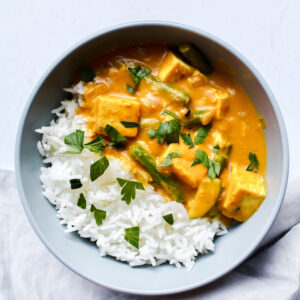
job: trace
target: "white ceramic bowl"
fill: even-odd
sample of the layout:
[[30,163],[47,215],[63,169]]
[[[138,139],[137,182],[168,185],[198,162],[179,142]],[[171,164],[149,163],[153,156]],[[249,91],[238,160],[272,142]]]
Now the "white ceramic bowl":
[[[279,108],[268,86],[252,65],[239,53],[226,43],[203,31],[183,25],[161,22],[146,22],[121,25],[99,32],[78,43],[62,55],[46,72],[29,98],[20,123],[16,146],[16,170],[19,193],[27,216],[37,234],[49,250],[63,263],[76,273],[89,280],[101,285],[119,291],[147,295],[167,294],[185,291],[202,286],[222,276],[240,264],[253,252],[270,228],[279,210],[285,193],[289,166],[287,136]],[[49,123],[52,117],[50,112],[64,97],[63,88],[71,85],[74,72],[78,67],[84,65],[105,52],[113,48],[141,42],[166,43],[173,46],[183,42],[191,42],[200,48],[213,60],[219,58],[224,59],[237,73],[236,79],[240,82],[254,103],[259,113],[264,116],[267,124],[266,135],[268,158],[266,175],[268,190],[268,195],[258,211],[245,223],[230,229],[230,233],[217,239],[215,252],[198,258],[193,269],[188,272],[185,268],[177,269],[173,266],[166,264],[155,268],[147,266],[133,268],[110,257],[100,257],[96,245],[80,237],[75,233],[66,234],[56,215],[55,209],[42,195],[42,189],[39,177],[42,160],[35,145],[40,137],[34,130]]]

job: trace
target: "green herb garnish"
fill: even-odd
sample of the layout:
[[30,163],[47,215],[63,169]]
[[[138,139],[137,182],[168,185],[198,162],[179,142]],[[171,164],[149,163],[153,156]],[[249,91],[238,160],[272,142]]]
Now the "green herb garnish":
[[82,187],[82,183],[81,183],[80,179],[72,179],[68,182],[70,182],[71,188],[72,189],[77,189]]
[[128,206],[131,202],[131,200],[135,199],[136,195],[136,189],[143,190],[144,190],[143,184],[139,182],[135,181],[131,181],[120,178],[117,178],[117,180],[119,184],[122,189],[121,190],[122,200],[125,201]]
[[158,141],[159,144],[162,144],[164,140],[165,140],[167,144],[175,143],[179,143],[179,135],[181,127],[181,126],[175,119],[160,123],[159,128],[158,126],[156,137]]
[[83,67],[82,69],[81,76],[81,81],[87,82],[92,81],[94,80],[95,74],[94,70],[91,68],[87,67]]
[[202,150],[195,150],[196,158],[192,163],[191,166],[193,166],[201,163],[204,167],[208,168],[208,177],[212,180],[213,180],[218,176],[220,175],[221,167],[221,163],[217,161],[210,160],[206,152]]
[[121,124],[126,128],[132,128],[139,127],[140,125],[139,123],[135,122],[121,121]]
[[190,135],[190,133],[186,134],[181,134],[181,137],[185,144],[191,146],[188,148],[193,148],[194,146],[192,139]]
[[134,87],[133,87],[129,85],[126,86],[127,91],[132,94],[135,92],[139,84],[140,80],[144,78],[144,77],[150,73],[150,70],[148,69],[142,69],[140,65],[137,66],[132,68],[129,67],[128,69],[130,73],[132,80],[133,78],[134,83]]
[[98,154],[102,155],[105,148],[109,144],[105,144],[106,142],[104,138],[101,135],[97,135],[95,139],[94,139],[88,143],[84,144],[84,148],[86,148],[90,150],[92,152],[98,153]]
[[253,171],[254,169],[258,169],[259,167],[259,162],[255,153],[251,152],[250,152],[248,157],[250,162],[251,163],[247,166],[246,170],[249,171]]
[[106,133],[110,138],[112,141],[114,146],[116,147],[120,147],[126,142],[126,138],[121,135],[116,129],[108,124],[107,124],[104,129]]
[[194,161],[192,162],[191,166],[198,165],[196,164],[201,164],[205,167],[208,168],[209,166],[209,160],[208,156],[206,152],[202,150],[195,150],[196,157]]
[[126,85],[126,88],[129,93],[133,94],[135,92],[135,88],[131,87],[130,85]]
[[147,132],[149,136],[151,139],[155,138],[157,134],[157,130],[148,130]]
[[64,143],[69,146],[77,150],[78,151],[68,151],[64,153],[66,154],[79,154],[81,153],[83,149],[84,133],[84,132],[80,130],[76,130],[76,131],[64,137]]
[[83,209],[87,208],[86,207],[86,200],[83,193],[80,193],[79,200],[78,198],[77,206],[78,206]]
[[212,150],[213,153],[215,153],[219,151],[220,150],[220,146],[218,144],[214,146]]
[[83,144],[84,140],[84,131],[78,130],[76,130],[76,131],[66,136],[65,135],[64,142],[65,144],[75,149],[77,149],[77,151],[68,151],[64,153],[67,154],[80,154],[84,148],[88,149],[92,152],[98,153],[98,154],[102,155],[105,148],[106,147],[111,145],[113,144],[106,143],[105,139],[100,135],[97,135],[96,138],[89,142],[85,144]]
[[168,214],[168,215],[163,216],[163,218],[169,225],[173,225],[174,223],[174,219],[172,214]]
[[161,114],[162,115],[167,115],[165,114],[169,115],[178,120],[180,119],[180,117],[170,111],[166,109],[165,108]]
[[132,227],[130,228],[126,228],[125,231],[125,235],[124,239],[128,242],[133,246],[138,249],[139,249],[139,235],[140,231],[139,227]]
[[160,166],[160,167],[165,166],[172,166],[172,158],[180,157],[180,155],[181,157],[180,152],[172,152],[168,154],[167,155],[164,159],[161,165]]
[[106,217],[106,211],[105,211],[98,209],[92,204],[91,207],[91,212],[94,212],[94,216],[96,223],[98,226],[102,225],[103,221]]
[[109,166],[109,162],[106,156],[105,156],[94,162],[90,167],[90,178],[93,182],[94,181],[103,174],[108,167]]
[[212,125],[210,124],[207,125],[202,127],[198,130],[198,131],[194,139],[194,143],[197,145],[198,144],[203,144],[204,141],[208,134],[210,129],[211,129]]

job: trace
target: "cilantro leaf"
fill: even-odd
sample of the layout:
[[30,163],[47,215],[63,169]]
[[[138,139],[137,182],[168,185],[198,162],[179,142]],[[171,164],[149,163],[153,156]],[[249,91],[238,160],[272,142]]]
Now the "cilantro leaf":
[[203,164],[204,167],[208,168],[209,166],[209,160],[208,156],[206,152],[202,150],[195,150],[196,157],[194,161],[192,162],[191,166],[193,166],[199,164]]
[[139,127],[140,125],[140,124],[136,122],[122,121],[121,120],[121,124],[126,128],[132,128]]
[[108,167],[109,166],[109,162],[106,156],[105,156],[94,162],[90,167],[90,178],[93,182],[94,181],[103,174]]
[[119,147],[123,145],[126,141],[126,138],[121,135],[116,129],[108,124],[107,124],[104,129],[107,134],[110,138],[114,144],[115,147]]
[[190,135],[190,133],[186,134],[181,134],[181,138],[182,138],[185,144],[191,146],[188,148],[194,148],[194,145],[192,139]]
[[156,137],[157,135],[157,130],[148,130],[147,132],[150,138],[152,139]]
[[220,146],[218,144],[214,146],[212,150],[213,153],[215,153],[219,151],[220,150]]
[[203,144],[204,141],[208,134],[210,129],[211,129],[212,125],[210,124],[207,125],[202,127],[198,130],[198,131],[194,139],[194,143],[197,145],[198,144]]
[[129,93],[133,94],[135,91],[135,89],[129,85],[126,85],[126,88]]
[[83,209],[87,208],[86,207],[86,200],[83,193],[80,193],[80,196],[78,200],[77,205],[78,206]]
[[143,184],[139,182],[135,181],[131,181],[120,178],[117,178],[117,180],[121,188],[122,188],[121,191],[122,200],[125,201],[128,206],[131,202],[131,200],[135,199],[136,195],[136,189],[143,190],[144,190]]
[[250,162],[251,163],[247,166],[246,170],[249,171],[253,171],[254,169],[258,169],[259,167],[259,162],[255,153],[251,152],[250,152],[248,157]]
[[162,144],[164,140],[165,140],[167,144],[175,143],[179,143],[179,135],[181,127],[180,123],[173,119],[168,121],[160,123],[159,127],[158,128],[156,136],[159,144]]
[[169,225],[173,225],[174,223],[174,219],[172,214],[168,214],[168,215],[163,216],[163,218]]
[[180,157],[180,155],[181,157],[180,152],[172,152],[168,154],[164,159],[161,165],[160,164],[161,168],[163,166],[172,166],[172,158]]
[[88,67],[82,67],[81,77],[81,81],[87,82],[92,81],[94,80],[95,74],[94,70],[92,68]]
[[106,217],[106,211],[105,211],[98,209],[92,204],[91,207],[91,212],[94,212],[94,216],[96,223],[98,226],[102,225],[103,221]]
[[130,66],[128,69],[130,73],[132,80],[133,78],[134,83],[134,87],[132,87],[129,85],[126,86],[127,91],[133,94],[137,88],[140,81],[142,79],[151,72],[150,71],[149,69],[142,69],[140,65],[130,68]]
[[213,180],[220,175],[221,169],[221,163],[217,161],[210,160],[206,152],[202,150],[195,150],[196,158],[192,163],[191,166],[193,166],[201,163],[204,167],[208,168],[208,177],[212,180]]
[[126,228],[125,231],[125,235],[124,239],[128,242],[133,246],[138,249],[139,249],[139,238],[140,228],[138,227],[133,227],[129,228]]
[[69,146],[75,149],[77,149],[77,151],[68,151],[64,153],[66,154],[79,154],[81,153],[83,149],[84,133],[84,132],[80,130],[76,130],[76,131],[64,137],[64,143]]
[[180,119],[180,117],[170,111],[166,109],[165,108],[161,114],[162,115],[167,115],[165,114],[169,115],[178,120]]
[[68,182],[70,182],[71,188],[72,189],[77,189],[82,187],[82,183],[81,183],[80,179],[72,179]]
[[107,145],[105,145],[105,140],[101,135],[97,135],[95,139],[94,139],[88,143],[84,144],[83,147],[88,149],[92,152],[98,153],[98,154],[102,155],[104,150]]

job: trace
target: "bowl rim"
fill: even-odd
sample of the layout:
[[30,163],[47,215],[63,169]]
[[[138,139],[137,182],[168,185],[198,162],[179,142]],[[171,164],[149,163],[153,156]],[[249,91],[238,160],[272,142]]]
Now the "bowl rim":
[[[210,283],[222,277],[230,272],[246,260],[254,251],[270,229],[277,216],[283,201],[285,194],[288,180],[289,168],[289,149],[286,129],[279,106],[274,96],[266,82],[255,67],[237,50],[226,42],[210,33],[192,26],[175,22],[163,21],[137,21],[135,22],[129,22],[111,26],[95,32],[80,40],[75,43],[61,54],[57,59],[53,61],[43,74],[35,86],[28,99],[23,109],[18,128],[15,147],[15,166],[16,182],[18,191],[22,205],[28,220],[38,237],[50,252],[63,264],[75,273],[88,280],[96,284],[111,290],[129,294],[144,295],[164,295],[180,293],[201,287]],[[69,264],[65,262],[63,256],[48,242],[47,237],[43,235],[38,225],[34,219],[29,206],[27,202],[23,187],[21,175],[21,159],[20,161],[22,133],[24,128],[26,117],[35,96],[43,83],[49,75],[61,62],[65,58],[73,52],[77,48],[105,34],[118,30],[145,26],[159,26],[186,30],[201,36],[222,46],[240,60],[252,73],[258,81],[267,95],[270,102],[274,110],[276,118],[278,122],[282,139],[283,157],[283,165],[280,189],[276,199],[275,207],[275,211],[273,215],[264,226],[260,233],[252,243],[247,252],[240,256],[235,263],[230,265],[226,268],[210,277],[195,284],[188,285],[174,289],[156,290],[141,290],[121,288],[116,285],[103,284],[101,281],[90,277],[75,269]]]

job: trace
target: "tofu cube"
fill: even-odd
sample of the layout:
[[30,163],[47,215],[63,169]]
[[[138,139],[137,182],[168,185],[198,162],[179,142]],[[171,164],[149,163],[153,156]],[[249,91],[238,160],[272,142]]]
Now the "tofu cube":
[[218,120],[222,119],[224,116],[228,108],[229,104],[229,100],[230,94],[226,91],[219,89],[215,89],[214,96],[212,101],[216,108],[215,118]]
[[108,124],[116,129],[119,133],[125,137],[135,137],[137,134],[138,128],[127,128],[122,125],[120,121],[138,122],[140,115],[140,103],[136,100],[118,97],[105,95],[101,95],[94,99],[97,103],[97,108],[95,120],[95,131],[105,135],[104,127]]
[[266,192],[263,179],[261,176],[253,172],[249,172],[242,168],[232,164],[231,169],[231,174],[228,187],[224,199],[221,200],[220,205],[220,209],[223,214],[228,217],[236,220],[241,222],[245,222],[248,218],[252,216],[258,208],[266,196]]
[[198,87],[203,85],[207,83],[208,81],[207,77],[199,71],[195,69],[191,76],[187,79],[190,84],[194,87]]
[[186,207],[188,214],[190,218],[197,218],[202,217],[207,214],[210,209],[214,206],[220,194],[221,190],[221,180],[217,178],[212,181],[206,176],[201,182],[199,186],[196,194],[193,199],[188,200]]
[[201,163],[191,167],[192,162],[195,158],[195,154],[193,149],[188,149],[185,144],[174,144],[169,145],[168,148],[163,154],[161,158],[161,162],[169,153],[174,152],[180,152],[180,157],[176,158],[172,158],[172,166],[165,167],[161,167],[162,171],[169,173],[173,173],[176,176],[182,181],[192,188],[197,188],[199,184],[206,175],[207,173],[207,169]]
[[161,66],[159,70],[158,77],[162,80],[160,81],[173,83],[179,80],[192,74],[194,70],[193,67],[190,66],[185,63],[174,54],[173,53],[169,51]]

